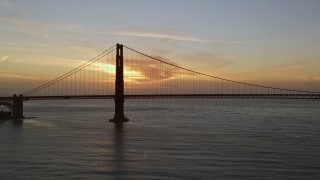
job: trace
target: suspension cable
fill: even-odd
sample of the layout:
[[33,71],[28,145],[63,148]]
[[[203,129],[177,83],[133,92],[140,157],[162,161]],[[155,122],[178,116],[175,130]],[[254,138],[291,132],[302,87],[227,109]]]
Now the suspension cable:
[[49,86],[65,78],[78,72],[84,68],[95,62],[99,60],[105,56],[113,51],[114,51],[116,45],[113,45],[113,46],[104,51],[95,57],[85,63],[70,71],[48,82],[40,86],[30,90],[22,94],[23,95],[25,96],[31,94]]
[[163,63],[180,69],[200,75],[209,77],[225,81],[233,83],[237,83],[239,84],[251,86],[255,87],[271,89],[276,90],[281,90],[294,92],[305,93],[320,93],[320,92],[310,91],[301,90],[297,90],[291,89],[274,87],[261,85],[248,83],[237,81],[232,80],[219,77],[203,73],[198,72],[193,70],[182,67],[172,63],[167,62],[158,58],[154,57],[151,56],[136,50],[124,45],[125,48],[130,49],[130,50],[147,57],[152,59]]

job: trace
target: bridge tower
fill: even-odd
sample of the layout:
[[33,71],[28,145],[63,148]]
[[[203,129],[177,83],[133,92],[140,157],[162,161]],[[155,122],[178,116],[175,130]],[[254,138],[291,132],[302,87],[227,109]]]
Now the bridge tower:
[[120,123],[129,121],[130,120],[126,118],[124,114],[124,83],[123,72],[124,68],[123,61],[123,45],[117,44],[116,47],[116,71],[115,90],[115,100],[114,98],[115,104],[115,113],[114,118],[109,120],[109,122],[111,122]]
[[13,96],[12,113],[12,117],[15,119],[22,119],[23,117],[23,97],[22,95],[18,96],[16,94]]

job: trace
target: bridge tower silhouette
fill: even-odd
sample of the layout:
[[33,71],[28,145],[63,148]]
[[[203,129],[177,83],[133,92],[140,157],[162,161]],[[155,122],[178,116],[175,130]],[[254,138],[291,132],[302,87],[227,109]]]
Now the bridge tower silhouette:
[[123,56],[123,45],[117,44],[116,45],[116,70],[115,89],[115,95],[114,99],[115,105],[115,111],[114,118],[109,120],[111,122],[120,123],[129,121],[129,119],[125,117],[124,112],[124,99],[125,101],[124,94],[124,77],[123,73],[124,69]]

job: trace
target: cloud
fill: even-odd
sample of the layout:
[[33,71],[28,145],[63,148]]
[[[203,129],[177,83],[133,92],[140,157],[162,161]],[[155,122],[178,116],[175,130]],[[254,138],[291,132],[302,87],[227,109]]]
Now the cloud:
[[262,72],[275,73],[280,73],[284,74],[289,73],[295,73],[300,71],[310,63],[309,61],[301,61],[291,64],[282,65],[266,68],[261,69],[258,71]]
[[307,72],[307,68],[310,64],[310,61],[297,61],[299,62],[295,62],[273,66],[256,68],[255,70],[249,71],[244,71],[240,72],[230,73],[228,74],[232,77],[234,77],[239,80],[252,80],[257,81],[255,80],[263,81],[267,80],[268,81],[275,81],[273,82],[280,81],[305,81],[309,80],[314,79],[314,77],[310,77]]
[[[125,60],[124,75],[125,81],[131,83],[150,83],[156,81],[166,81],[172,79],[181,78],[186,76],[193,75],[185,71],[180,69],[149,58],[141,58],[133,57]],[[109,62],[107,63],[95,63],[94,66],[98,67],[94,70],[98,70],[114,75],[115,73],[115,62]],[[156,57],[156,58],[168,63],[179,66],[179,65],[168,60],[160,57]]]
[[42,46],[45,44],[33,43],[24,43],[10,42],[0,42],[1,44],[12,45],[19,45],[34,46]]
[[[126,82],[143,83],[148,83],[157,80],[161,81],[162,80],[167,80],[175,76],[175,75],[179,70],[179,69],[165,65],[162,66],[167,68],[165,68],[160,69],[159,62],[158,63],[152,60],[148,59],[139,59],[133,58],[131,59],[127,59],[126,62],[124,70],[124,77]],[[113,63],[96,63],[93,65],[100,68],[100,71],[111,74],[115,75],[115,64]]]
[[230,55],[223,53],[219,52],[203,51],[199,51],[201,52],[191,53],[190,53],[182,55],[181,56],[187,63],[185,64],[191,64],[195,67],[201,67],[201,68],[206,70],[209,69],[214,69],[215,70],[223,68],[230,66],[234,64],[232,60],[233,58],[235,58]]
[[196,37],[184,35],[179,35],[167,34],[159,33],[147,32],[123,31],[120,31],[116,32],[110,32],[104,33],[110,35],[128,36],[141,37],[152,38],[167,39],[184,41],[199,42],[208,42],[207,40],[203,40]]
[[1,61],[5,61],[11,56],[7,55],[9,56],[5,56],[1,58]]
[[305,78],[305,76],[303,72],[304,68],[310,63],[307,61],[302,61],[298,62],[290,63],[287,64],[275,65],[267,67],[262,67],[258,68],[257,66],[254,70],[235,72],[236,73],[229,73],[231,76],[239,78],[240,77],[250,79],[257,79],[257,77],[263,79],[284,80],[282,79],[288,80],[292,79],[290,80],[296,79],[300,80]]
[[139,37],[150,38],[165,39],[183,41],[195,42],[210,43],[243,43],[243,41],[232,41],[214,40],[207,40],[199,38],[194,36],[177,34],[173,34],[159,33],[154,32],[136,31],[116,31],[112,32],[107,32],[102,34],[106,34],[109,35],[126,36]]
[[13,9],[17,8],[16,7],[15,5],[7,0],[0,0],[0,8]]
[[127,62],[127,68],[126,66],[127,71],[141,72],[137,75],[140,75],[140,77],[136,77],[134,80],[138,82],[148,82],[156,80],[166,80],[171,78],[175,76],[175,75],[179,70],[179,69],[166,65],[162,65],[163,68],[161,68],[161,63],[147,58],[143,59],[132,59]]
[[[35,58],[31,56],[27,56],[20,60],[14,59],[9,62],[13,65],[15,64],[19,66],[32,66],[36,69],[40,67],[42,68],[46,67],[45,68],[55,67],[58,68],[69,68],[71,69],[77,67],[77,66],[86,62],[88,61],[79,59],[68,58],[54,57],[44,56],[37,58]],[[44,58],[48,61],[43,61],[43,59]]]
[[39,78],[29,76],[25,76],[14,74],[0,73],[0,76],[9,77],[13,78],[26,79],[35,80],[39,80]]
[[[80,27],[69,24],[64,23],[48,22],[43,19],[40,18],[42,17],[32,17],[28,14],[22,11],[20,12],[16,12],[12,14],[0,13],[0,21],[2,21],[2,23],[8,24],[12,26],[18,27],[18,29],[23,29],[23,33],[34,32],[36,32],[39,36],[48,37],[53,37],[62,32],[69,35],[75,33],[87,33],[84,31],[82,31]],[[24,43],[13,43],[9,42],[12,44],[18,44],[22,45]],[[31,45],[41,45],[35,43]]]

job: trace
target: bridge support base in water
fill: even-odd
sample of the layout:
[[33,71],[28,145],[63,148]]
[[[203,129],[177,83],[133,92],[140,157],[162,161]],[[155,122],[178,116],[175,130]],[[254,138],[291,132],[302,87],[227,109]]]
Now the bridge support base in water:
[[15,120],[19,120],[23,119],[23,97],[21,94],[20,96],[14,95],[13,98],[12,113],[12,118],[17,119]]
[[129,119],[125,117],[121,118],[118,117],[117,119],[116,117],[114,118],[109,120],[109,122],[118,123],[128,122],[129,120]]

